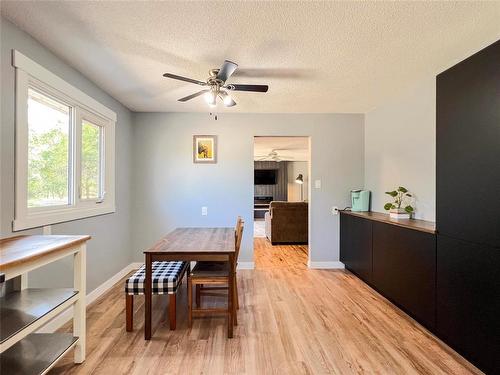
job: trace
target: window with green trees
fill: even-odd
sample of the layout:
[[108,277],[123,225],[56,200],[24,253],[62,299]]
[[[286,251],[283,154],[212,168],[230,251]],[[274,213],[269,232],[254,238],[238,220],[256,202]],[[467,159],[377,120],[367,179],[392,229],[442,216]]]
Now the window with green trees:
[[11,227],[15,231],[38,227],[106,214],[115,212],[115,129],[117,118],[116,113],[85,93],[14,49],[12,62],[16,69],[15,112],[16,135],[15,160],[15,216]]
[[[28,152],[28,207],[41,207],[67,205],[71,203],[70,199],[71,163],[73,144],[71,137],[72,110],[70,106],[30,88],[28,98],[28,123],[29,131]],[[84,119],[81,122],[81,154],[80,199],[101,199],[102,155],[102,127]]]
[[101,143],[102,128],[88,121],[84,120],[82,122],[82,137],[81,160],[81,172],[80,195],[81,199],[96,199],[101,198]]
[[37,91],[29,88],[28,97],[28,130],[29,134],[28,147],[28,207],[38,207],[64,205],[70,204],[69,198],[70,148],[71,107]]

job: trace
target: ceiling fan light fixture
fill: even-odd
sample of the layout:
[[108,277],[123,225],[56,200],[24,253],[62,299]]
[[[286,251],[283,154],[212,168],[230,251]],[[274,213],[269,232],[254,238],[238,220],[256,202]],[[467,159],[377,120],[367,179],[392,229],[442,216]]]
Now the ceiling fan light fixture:
[[216,104],[216,94],[212,91],[208,92],[207,92],[204,96],[207,103],[212,107],[214,107]]
[[221,94],[223,101],[225,107],[229,107],[234,105],[234,102],[230,95],[229,95],[225,92],[221,92]]

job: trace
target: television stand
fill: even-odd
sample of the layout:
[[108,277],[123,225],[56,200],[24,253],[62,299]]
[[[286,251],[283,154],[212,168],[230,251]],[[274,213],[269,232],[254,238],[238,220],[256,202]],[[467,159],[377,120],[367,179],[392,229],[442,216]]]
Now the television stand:
[[254,196],[254,219],[262,219],[265,217],[265,213],[269,211],[269,208],[270,204],[273,200],[273,196]]

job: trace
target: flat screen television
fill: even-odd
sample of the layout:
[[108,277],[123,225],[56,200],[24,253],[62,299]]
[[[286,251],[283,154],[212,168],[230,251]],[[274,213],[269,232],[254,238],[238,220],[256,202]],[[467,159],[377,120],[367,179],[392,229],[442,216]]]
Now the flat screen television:
[[257,185],[272,185],[276,184],[276,174],[277,170],[273,169],[255,169],[254,172],[254,184]]

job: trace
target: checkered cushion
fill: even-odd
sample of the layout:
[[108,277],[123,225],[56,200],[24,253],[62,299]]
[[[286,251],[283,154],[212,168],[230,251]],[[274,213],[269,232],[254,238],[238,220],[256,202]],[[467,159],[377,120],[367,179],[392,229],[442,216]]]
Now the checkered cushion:
[[[152,265],[153,270],[152,275],[152,294],[175,294],[187,267],[187,262],[179,261],[155,261]],[[126,294],[133,295],[140,295],[144,294],[145,282],[145,264],[139,270],[128,279],[126,280],[125,289]]]

